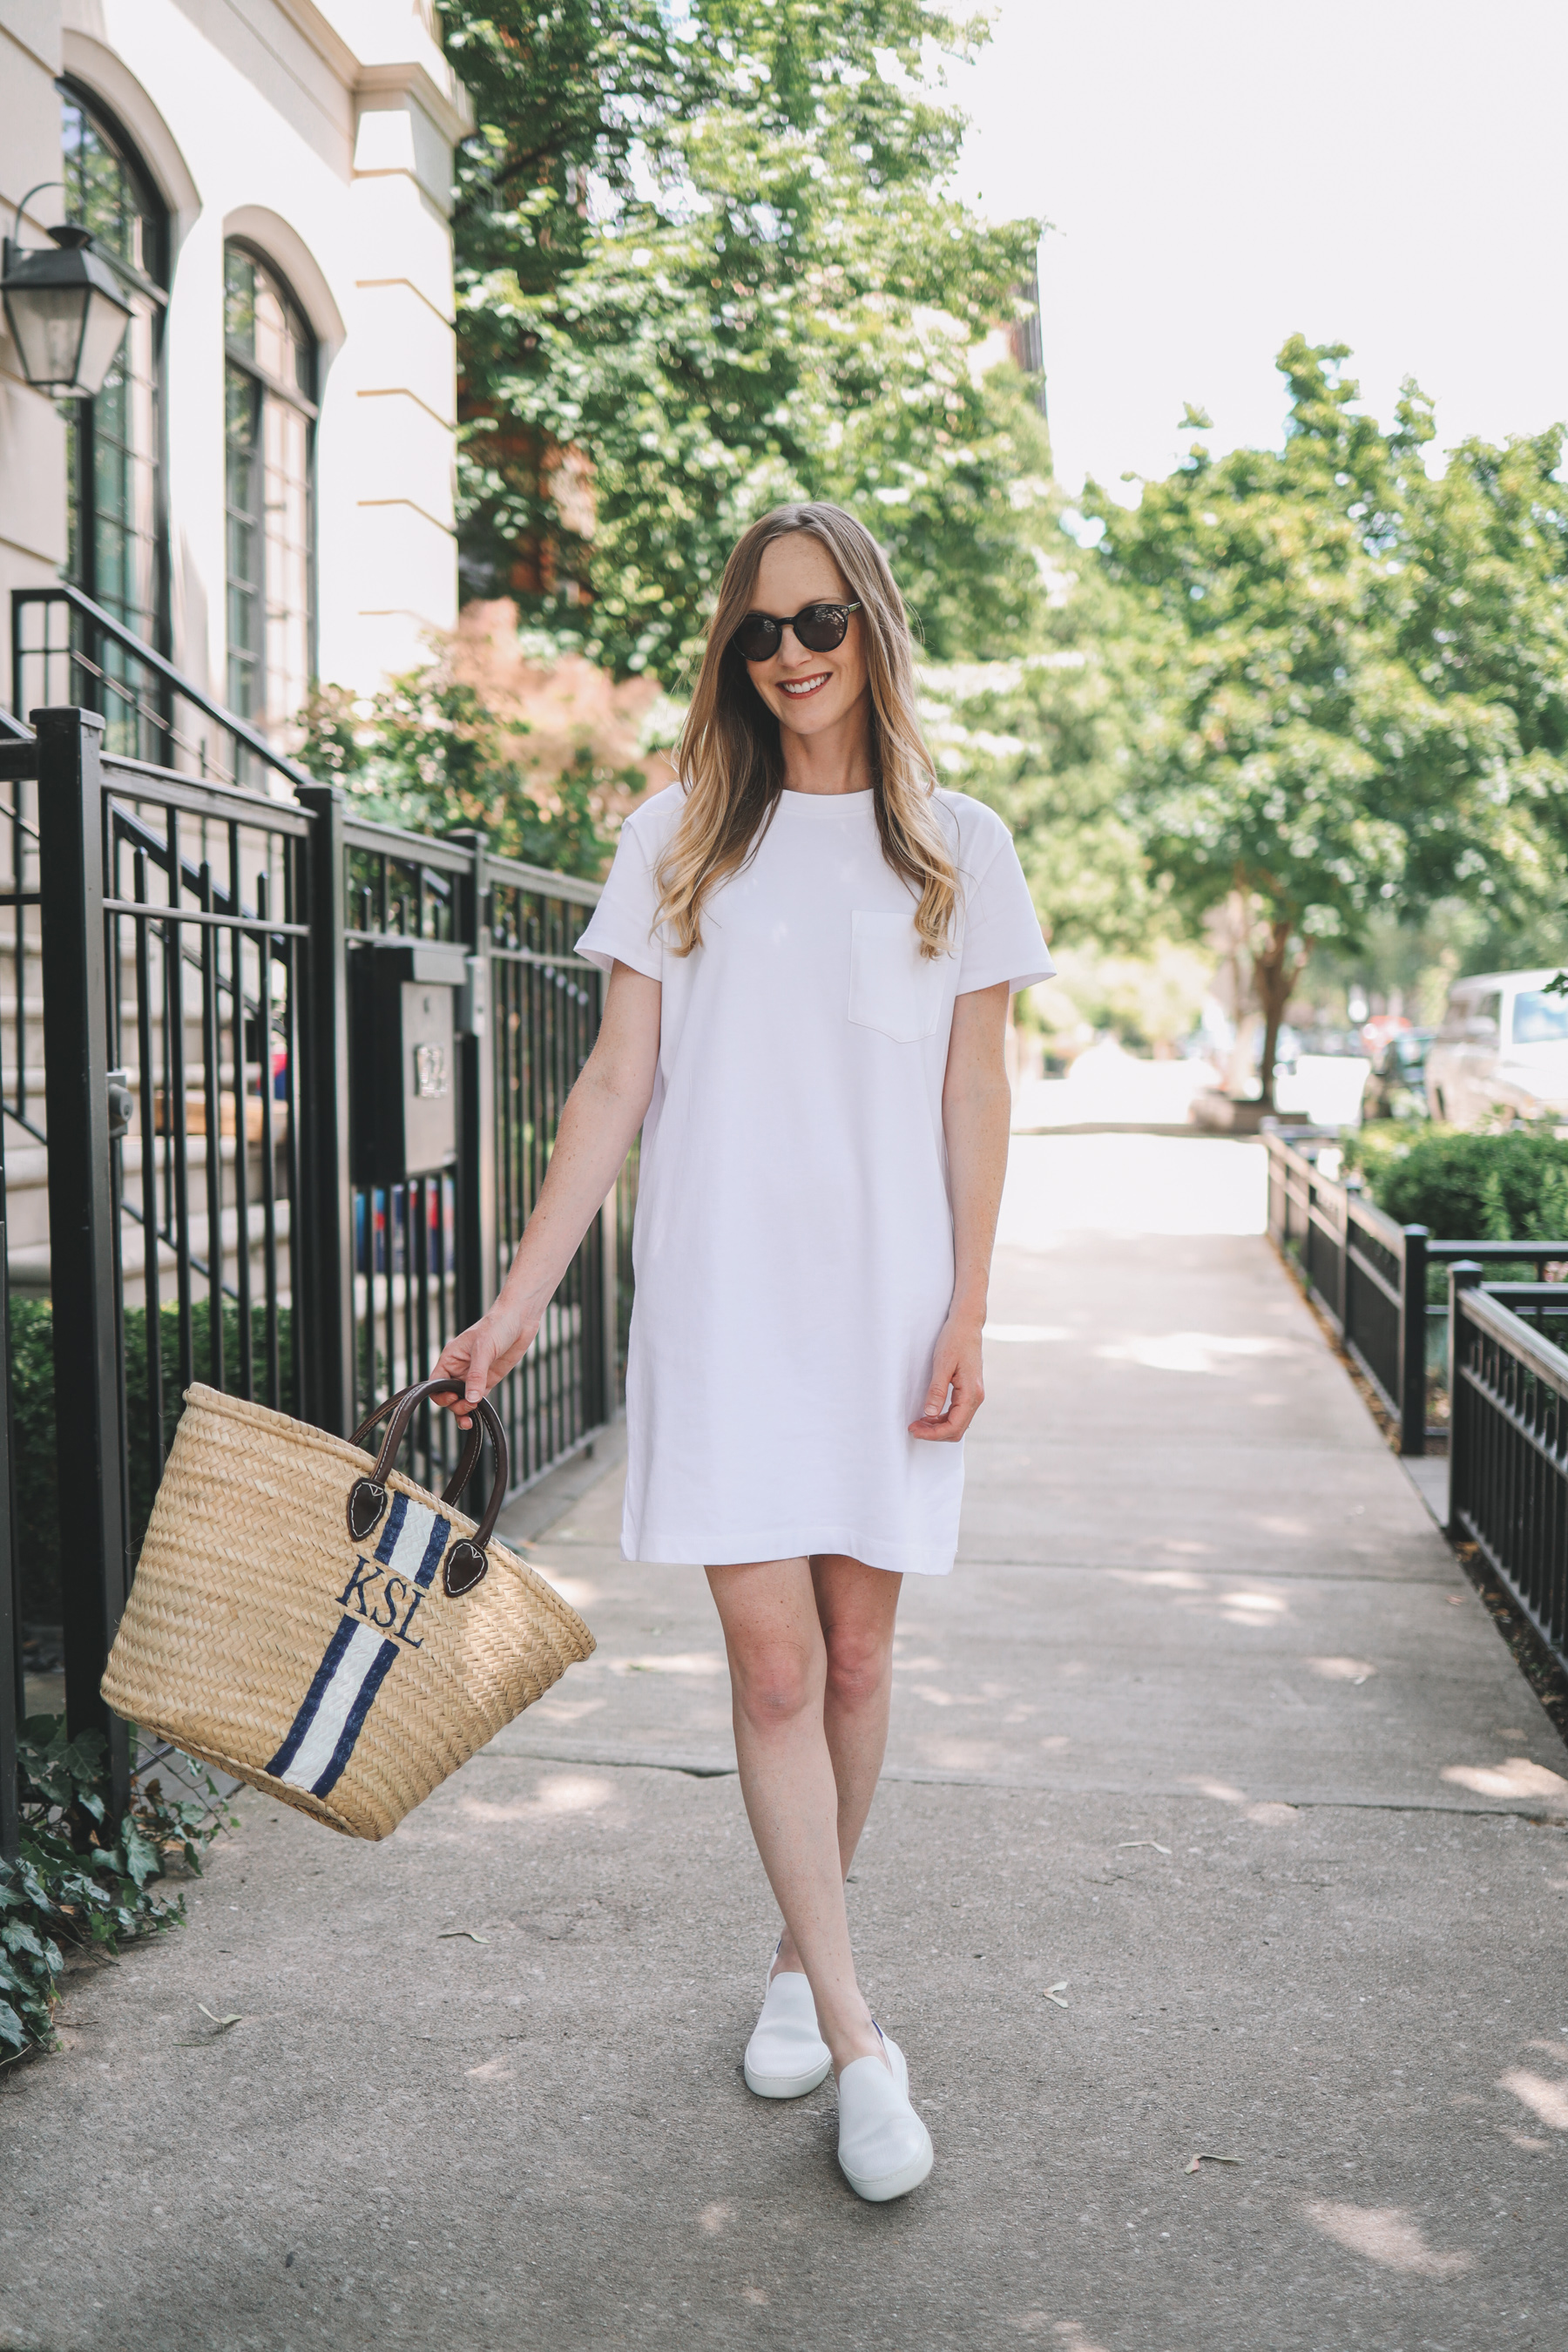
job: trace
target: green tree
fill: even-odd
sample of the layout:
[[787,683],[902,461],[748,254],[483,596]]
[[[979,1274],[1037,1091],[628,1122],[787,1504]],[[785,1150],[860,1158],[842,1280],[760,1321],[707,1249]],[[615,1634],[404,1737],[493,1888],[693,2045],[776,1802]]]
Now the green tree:
[[[1503,504],[1428,479],[1420,454],[1434,432],[1428,404],[1407,383],[1390,433],[1358,410],[1344,346],[1310,346],[1296,336],[1279,356],[1291,399],[1283,449],[1212,457],[1202,442],[1130,512],[1091,485],[1084,504],[1104,525],[1100,555],[1109,579],[1141,602],[1148,629],[1144,707],[1134,736],[1127,804],[1158,877],[1194,923],[1230,898],[1243,917],[1264,1033],[1261,1092],[1270,1101],[1278,1030],[1315,940],[1354,941],[1377,908],[1414,913],[1450,895],[1523,907],[1551,898],[1559,865],[1539,820],[1561,777],[1557,754],[1521,734],[1521,707],[1541,686],[1532,655],[1504,662],[1497,615],[1515,592],[1528,465],[1517,464]],[[1471,659],[1450,656],[1453,600],[1491,526],[1499,569]]]
[[[1513,437],[1500,447],[1471,439],[1458,446],[1439,479],[1423,482],[1406,508],[1393,603],[1398,647],[1428,694],[1458,709],[1482,709],[1499,732],[1500,762],[1491,782],[1491,797],[1514,821],[1474,845],[1468,897],[1492,929],[1541,918],[1546,905],[1557,904],[1553,938],[1561,931],[1560,858],[1568,852],[1568,499],[1560,478],[1565,432],[1560,424],[1537,436]],[[1426,895],[1441,889],[1446,843]],[[1497,870],[1498,835],[1512,863]]]
[[1036,224],[986,227],[946,193],[963,122],[923,92],[929,52],[964,55],[984,34],[930,0],[695,0],[677,16],[649,0],[446,1],[448,47],[475,100],[480,128],[461,156],[456,235],[462,393],[461,521],[465,581],[474,593],[514,593],[530,618],[571,635],[615,670],[673,677],[689,658],[730,545],[754,514],[788,497],[829,497],[860,513],[889,549],[932,653],[943,657],[1011,652],[1025,636],[1038,598],[1034,491],[1048,469],[1043,427],[1015,370],[972,371],[975,342],[1010,315],[1031,267]]
[[301,763],[321,780],[343,783],[364,813],[379,822],[437,835],[462,828],[479,828],[497,853],[556,871],[598,879],[614,847],[613,835],[600,827],[603,799],[616,790],[640,792],[645,780],[640,769],[607,771],[586,744],[579,747],[565,768],[542,780],[521,766],[513,740],[472,684],[435,665],[392,680],[384,690],[363,700],[341,687],[319,688],[307,707]]
[[1151,880],[1145,847],[1127,803],[1135,715],[1145,689],[1149,653],[1137,606],[1062,537],[1033,648],[1011,661],[922,666],[920,675],[922,719],[943,782],[982,799],[1003,817],[1013,833],[1047,937],[1137,954],[1172,921],[1163,893]]

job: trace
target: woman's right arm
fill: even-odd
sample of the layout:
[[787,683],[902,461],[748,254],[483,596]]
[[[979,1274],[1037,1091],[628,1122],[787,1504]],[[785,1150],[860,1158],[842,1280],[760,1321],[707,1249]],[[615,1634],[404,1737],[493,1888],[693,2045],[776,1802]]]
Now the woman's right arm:
[[[658,1064],[662,985],[617,961],[613,967],[600,1034],[565,1105],[541,1192],[500,1291],[486,1315],[447,1344],[434,1373],[464,1381],[464,1404],[474,1404],[517,1364],[531,1342],[553,1292],[572,1262],[588,1227],[611,1190],[647,1112]],[[453,1400],[462,1427],[471,1417]]]

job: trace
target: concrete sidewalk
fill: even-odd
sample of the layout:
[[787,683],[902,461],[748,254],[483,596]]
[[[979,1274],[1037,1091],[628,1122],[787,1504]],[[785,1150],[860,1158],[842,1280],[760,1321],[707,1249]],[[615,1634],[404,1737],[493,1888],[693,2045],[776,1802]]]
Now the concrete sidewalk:
[[[747,2346],[915,2352],[1041,2343],[1061,2352],[1560,2352],[1568,2340],[1568,1759],[1422,1506],[1261,1237],[1261,1151],[1247,1143],[1079,1137],[1016,1144],[959,1573],[906,1587],[889,1768],[849,1890],[857,1942],[877,2011],[904,2044],[938,2153],[931,2182],[894,2208],[860,2206],[836,2172],[832,2087],[789,2106],[753,2102],[738,2073],[767,1957],[771,1906],[739,1805],[721,1644],[699,1570],[627,1568],[616,1555],[617,1475],[581,1465],[534,1556],[591,1620],[602,1647],[378,1848],[350,1844],[256,1797],[191,1897],[189,1927],[73,1985],[64,2057],[16,2073],[1,2090],[0,2345],[7,2352],[286,2352],[321,2346],[476,2352]],[[243,2021],[217,2037],[196,2004]]]

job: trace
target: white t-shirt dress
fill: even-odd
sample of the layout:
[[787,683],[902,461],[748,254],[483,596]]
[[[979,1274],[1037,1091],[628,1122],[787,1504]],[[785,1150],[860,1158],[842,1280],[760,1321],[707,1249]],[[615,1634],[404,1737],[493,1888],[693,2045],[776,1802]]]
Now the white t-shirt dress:
[[952,950],[933,961],[919,957],[911,892],[883,858],[872,791],[827,797],[784,790],[752,860],[704,902],[701,947],[681,959],[655,933],[656,869],[682,813],[683,788],[675,784],[642,805],[624,826],[609,878],[577,951],[606,971],[616,960],[663,984],[658,1066],[642,1135],[627,1385],[628,1469],[621,1549],[630,1560],[725,1564],[835,1552],[885,1570],[940,1575],[952,1570],[963,1486],[963,1446],[910,1438],[931,1375],[932,1349],[952,1299],[953,1242],[941,1100],[955,996],[1005,982],[1015,992],[1053,972],[1010,835],[996,814],[968,795],[939,792],[962,880]]

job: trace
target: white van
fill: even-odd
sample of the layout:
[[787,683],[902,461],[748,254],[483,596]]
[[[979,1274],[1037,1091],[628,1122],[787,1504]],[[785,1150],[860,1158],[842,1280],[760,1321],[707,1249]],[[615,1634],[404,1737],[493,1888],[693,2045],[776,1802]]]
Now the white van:
[[1504,1120],[1568,1115],[1568,997],[1544,992],[1562,967],[1549,966],[1531,971],[1473,975],[1452,984],[1444,1018],[1428,1051],[1426,1072],[1426,1098],[1433,1118],[1462,1128],[1498,1115]]

